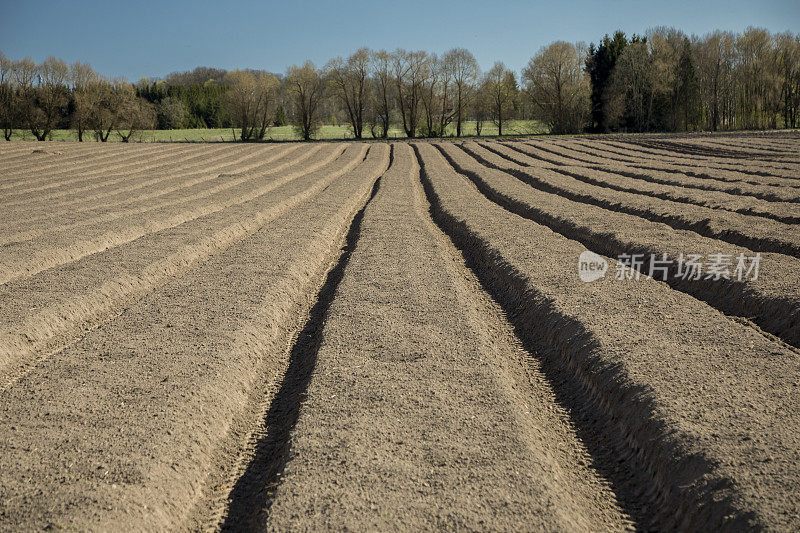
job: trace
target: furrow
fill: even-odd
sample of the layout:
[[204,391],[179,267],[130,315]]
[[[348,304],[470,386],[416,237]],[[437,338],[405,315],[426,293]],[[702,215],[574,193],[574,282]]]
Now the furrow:
[[[388,148],[375,144],[353,170],[332,179],[325,173],[315,193],[289,207],[262,229],[136,303],[115,319],[40,366],[1,395],[0,435],[14,434],[13,444],[0,437],[0,504],[5,517],[23,529],[41,529],[51,524],[82,530],[192,530],[193,508],[214,488],[215,472],[223,470],[230,444],[252,418],[250,398],[267,383],[278,381],[288,362],[287,346],[306,301],[313,295],[326,266],[336,255],[340,241],[361,200],[388,163]],[[42,420],[71,425],[71,432],[49,432]],[[71,449],[69,470],[62,469],[60,449]],[[60,376],[58,387],[47,387],[53,372]],[[30,474],[31,483],[20,482],[23,470]],[[76,415],[82,422],[73,426]]]
[[[800,184],[790,178],[786,178],[771,176],[765,176],[761,174],[749,174],[736,171],[723,170],[704,167],[689,166],[678,163],[669,163],[654,159],[642,164],[641,158],[633,158],[619,159],[635,168],[655,170],[680,174],[704,180],[712,180],[717,182],[734,183],[745,183],[760,186],[776,187],[798,189]],[[599,148],[599,143],[589,147],[605,157],[617,160],[614,156],[617,152],[612,149]]]
[[[239,194],[245,194],[248,190],[241,187],[255,188],[262,184],[264,178],[301,163],[318,152],[322,148],[319,146],[310,148],[296,157],[275,165],[270,164],[280,156],[265,158],[260,162],[248,165],[258,170],[252,172],[244,166],[241,171],[234,174],[221,174],[215,171],[202,177],[191,180],[182,179],[171,191],[162,184],[151,194],[139,196],[115,203],[90,205],[83,208],[75,208],[58,217],[56,213],[26,219],[17,224],[10,224],[8,235],[0,239],[0,245],[11,242],[16,243],[27,241],[45,234],[69,232],[79,237],[78,229],[102,224],[125,217],[153,212],[166,208],[177,209],[184,207],[190,208],[199,200],[212,201],[214,196],[227,197],[226,191],[235,188]],[[42,220],[47,220],[47,226],[43,226]]]
[[190,210],[177,214],[167,215],[163,218],[138,219],[124,223],[117,220],[117,229],[111,230],[101,225],[91,231],[84,232],[76,238],[69,234],[61,236],[59,241],[44,238],[20,243],[8,243],[3,246],[5,253],[0,259],[0,284],[35,275],[39,272],[134,240],[150,233],[182,224],[193,219],[236,205],[243,203],[268,193],[276,187],[299,176],[317,170],[340,156],[346,148],[345,144],[299,170],[292,172],[240,196],[236,196],[236,190],[229,191],[230,196],[225,202],[213,204],[203,203]]
[[[787,202],[781,203],[767,202],[719,191],[714,193],[710,192],[688,191],[684,188],[664,185],[653,186],[629,177],[630,173],[612,166],[598,167],[566,166],[556,166],[543,171],[525,169],[526,173],[539,175],[549,171],[567,176],[591,185],[625,193],[662,199],[671,202],[690,204],[710,209],[715,209],[752,216],[756,216],[773,220],[786,224],[794,224],[800,222],[800,205]],[[532,166],[522,161],[515,163],[502,154],[502,149],[491,149],[485,146],[470,143],[460,145],[467,151],[474,154],[476,150],[483,153],[481,157],[485,162],[487,157],[493,160],[494,167],[501,166],[503,170],[519,170]]]
[[[148,151],[145,145],[131,145],[125,146],[121,144],[106,146],[77,146],[66,144],[53,144],[53,148],[49,150],[32,146],[27,151],[26,160],[17,165],[8,167],[7,171],[12,175],[19,173],[32,173],[45,172],[63,165],[81,164],[94,165],[99,161],[104,161],[120,157],[120,153],[128,152],[139,153]],[[174,151],[185,150],[185,147],[169,147]],[[61,158],[67,150],[73,153]],[[98,151],[102,154],[97,155]]]
[[743,194],[720,191],[689,191],[679,186],[660,184],[656,186],[645,185],[638,181],[639,174],[623,171],[612,168],[561,167],[552,169],[555,172],[566,175],[590,184],[627,193],[657,198],[669,201],[695,205],[704,208],[726,211],[743,215],[765,218],[785,224],[797,224],[800,220],[800,198],[793,202],[768,201],[760,199],[750,198]]
[[[472,314],[462,306],[477,296],[461,286],[463,274],[450,265],[458,256],[443,256],[427,222],[427,213],[414,204],[419,175],[408,145],[398,143],[392,168],[382,178],[380,189],[367,208],[325,299],[311,338],[298,340],[310,349],[301,370],[284,379],[285,387],[272,403],[261,455],[274,473],[265,476],[262,469],[249,465],[234,491],[224,530],[332,529],[386,529],[399,522],[419,531],[455,523],[468,530],[490,523],[499,528],[619,529],[626,523],[609,492],[586,465],[580,465],[581,449],[574,435],[568,435],[553,405],[544,421],[519,404],[536,400],[522,395],[531,390],[511,375],[511,347],[498,340],[492,342],[485,328],[497,325],[490,316]],[[468,460],[470,476],[455,482]],[[380,514],[368,512],[370,505],[382,509]],[[369,494],[358,488],[370,486]]]
[[[687,279],[693,276],[678,276],[679,259],[698,253],[706,263],[714,254],[721,254],[731,262],[740,257],[747,258],[756,257],[751,250],[701,236],[694,232],[674,229],[670,226],[625,213],[610,210],[590,204],[573,201],[560,195],[536,189],[507,173],[483,166],[463,152],[441,150],[449,163],[475,184],[482,193],[511,212],[544,225],[602,255],[617,257],[627,254],[669,260],[666,282],[672,287],[704,301],[728,315],[750,319],[762,329],[779,337],[793,346],[800,346],[800,302],[795,287],[800,285],[800,269],[796,258],[780,254],[761,253],[759,276],[754,280],[732,276],[735,265],[728,266],[728,280],[720,272],[719,279],[705,279],[706,271],[702,270],[701,279]],[[645,274],[651,273],[651,265],[649,259],[636,266]]]
[[[36,183],[50,179],[55,175],[67,171],[81,174],[91,170],[93,174],[102,173],[105,168],[114,169],[135,165],[143,155],[152,155],[152,149],[144,145],[138,145],[123,149],[103,151],[102,155],[97,156],[93,154],[70,156],[42,166],[26,167],[19,169],[9,169],[9,173],[13,173],[15,179],[13,183],[7,183],[1,188],[15,187],[24,182]],[[186,147],[174,147],[170,146],[158,150],[165,157],[192,151]]]
[[380,187],[382,174],[373,182],[369,195],[351,221],[338,255],[327,270],[324,280],[307,312],[307,318],[293,341],[286,370],[276,390],[267,403],[262,401],[264,415],[261,426],[253,428],[233,476],[229,481],[230,488],[224,509],[217,509],[213,516],[223,521],[215,525],[224,530],[255,530],[263,526],[266,519],[265,515],[271,503],[271,497],[281,480],[281,475],[288,459],[291,444],[290,435],[298,420],[301,404],[306,394],[315,365],[322,336],[322,328],[338,286],[356,244],[365,210],[372,200]]
[[[276,151],[256,152],[241,157],[235,162],[228,161],[216,162],[203,168],[201,172],[172,172],[156,177],[130,182],[126,185],[119,185],[120,179],[112,179],[107,183],[100,186],[86,186],[80,191],[63,191],[57,194],[38,195],[33,198],[36,203],[47,201],[52,206],[45,215],[39,215],[40,218],[49,218],[61,214],[90,210],[102,206],[120,205],[133,199],[151,198],[166,193],[203,182],[220,176],[220,170],[225,169],[236,170],[241,163],[256,160],[246,167],[250,170],[282,158],[295,151],[299,147],[295,146]],[[37,217],[28,215],[28,221]],[[105,203],[97,202],[105,199]],[[129,198],[131,194],[137,195]]]
[[695,158],[699,160],[730,159],[741,160],[746,159],[758,163],[785,163],[780,159],[772,159],[751,154],[747,154],[737,150],[714,148],[709,148],[688,143],[671,140],[645,139],[638,139],[630,142],[646,148],[676,153]]
[[[528,142],[530,143],[524,143],[526,147],[534,148],[548,153],[563,165],[575,166],[579,164],[584,164],[593,165],[597,164],[597,159],[592,157],[588,157],[579,153],[572,153],[555,142],[550,142],[546,144],[542,142],[536,143]],[[512,143],[504,143],[507,145]]]
[[[634,144],[630,143],[611,140],[601,140],[597,142],[604,151],[609,151],[621,157],[631,158],[635,161],[643,161],[647,163],[657,163],[683,166],[700,169],[723,172],[738,173],[751,176],[766,177],[784,177],[784,174],[777,174],[764,171],[762,166],[760,170],[754,170],[737,165],[718,163],[711,164],[707,161],[698,160],[691,157],[680,157],[676,154],[664,153],[656,153]],[[776,170],[774,166],[769,169]]]
[[[734,212],[682,203],[671,199],[664,200],[645,195],[638,195],[588,183],[581,173],[555,169],[511,167],[489,152],[484,152],[483,156],[472,150],[473,158],[477,158],[477,163],[512,175],[525,183],[542,191],[556,194],[573,201],[597,206],[612,211],[636,216],[651,222],[659,222],[679,230],[688,230],[703,236],[755,251],[800,256],[800,228],[764,217],[754,218]],[[441,149],[447,151],[446,157],[451,158],[455,147],[437,145]]]
[[136,191],[156,185],[164,185],[170,181],[190,176],[200,176],[212,175],[217,171],[230,168],[234,170],[242,163],[255,159],[257,162],[266,159],[271,161],[293,151],[293,146],[283,150],[268,150],[264,153],[254,152],[239,156],[222,153],[211,158],[206,158],[204,166],[199,170],[186,170],[177,163],[170,166],[176,166],[180,170],[159,172],[154,178],[151,173],[135,174],[119,177],[108,177],[104,180],[77,187],[70,187],[60,191],[41,194],[40,192],[32,193],[29,198],[8,204],[11,208],[22,209],[30,209],[30,204],[45,201],[51,202],[56,207],[86,203],[93,203],[94,200],[113,197]]
[[[572,165],[581,162],[574,158],[562,156],[550,150],[543,148],[540,143],[536,144],[530,143],[517,143],[505,142],[497,144],[502,144],[520,153],[549,164],[561,166],[566,165]],[[484,143],[485,146],[490,143]]]
[[[39,360],[53,353],[110,318],[127,302],[140,298],[168,280],[256,231],[288,207],[303,201],[361,163],[368,147],[351,147],[350,161],[334,168],[326,166],[301,173],[292,179],[284,179],[269,189],[277,194],[261,195],[225,209],[219,209],[196,220],[154,233],[125,246],[110,249],[70,265],[48,271],[43,276],[7,285],[0,294],[3,310],[0,331],[0,366],[5,383],[13,383]],[[65,287],[64,293],[54,294],[50,286]],[[289,197],[282,203],[277,192]],[[94,278],[104,279],[98,286]],[[64,278],[72,280],[65,285]]]
[[[30,143],[4,142],[0,144],[0,160],[4,163],[12,162],[18,159],[26,157],[32,152]],[[88,150],[92,147],[87,146],[81,147],[85,150]],[[63,142],[58,144],[63,145]]]
[[796,159],[800,144],[794,144],[781,142],[776,139],[771,139],[764,144],[764,140],[760,139],[748,139],[746,142],[739,139],[729,137],[725,138],[704,138],[700,141],[703,145],[707,145],[725,147],[748,150],[756,150],[762,153],[787,157]]
[[[643,161],[641,157],[626,157],[616,156],[615,153],[599,147],[599,143],[588,145],[584,143],[580,146],[586,146],[594,150],[601,151],[601,159],[609,159],[613,162],[617,162],[637,168],[676,173],[703,179],[710,179],[720,181],[738,183],[742,182],[762,186],[787,187],[800,188],[796,180],[791,178],[756,173],[721,169],[707,166],[700,167],[688,165],[685,161],[672,161],[662,158]],[[539,154],[531,154],[532,145],[517,143],[506,143],[505,145],[524,154],[539,156]],[[561,162],[566,165],[574,165],[569,159],[552,154],[549,160]],[[596,163],[585,163],[590,166]],[[601,146],[607,146],[606,142]]]
[[636,517],[638,529],[703,529],[726,531],[763,528],[790,529],[798,528],[798,416],[793,406],[800,397],[794,382],[799,362],[794,352],[746,326],[736,323],[696,300],[651,279],[620,281],[604,277],[591,284],[578,281],[576,260],[585,247],[525,217],[520,217],[482,196],[469,181],[449,169],[444,158],[431,145],[415,145],[423,165],[422,177],[436,223],[453,239],[484,286],[500,304],[531,352],[542,354],[548,379],[569,411],[596,460],[613,482],[615,491]]
[[[243,151],[239,146],[237,150],[232,150],[228,147],[216,147],[211,153],[200,153],[195,149],[190,152],[168,153],[148,157],[147,162],[142,162],[143,156],[138,156],[134,158],[127,158],[124,166],[127,170],[123,172],[115,170],[124,163],[112,165],[98,165],[97,169],[91,172],[68,169],[60,169],[57,176],[48,176],[38,179],[34,182],[23,180],[29,187],[15,187],[12,205],[23,202],[27,199],[25,195],[34,196],[46,191],[50,194],[62,194],[66,191],[73,192],[77,189],[85,190],[123,181],[129,181],[138,176],[144,175],[149,172],[160,171],[167,172],[173,168],[189,169],[200,168],[224,159],[231,159]],[[22,200],[18,200],[19,196],[23,196]]]
[[[77,192],[122,181],[135,175],[137,169],[143,169],[142,161],[148,154],[138,154],[122,159],[128,162],[129,172],[116,174],[107,170],[108,164],[100,164],[95,172],[85,172],[79,169],[72,169],[68,167],[59,167],[53,174],[32,178],[20,178],[7,186],[3,205],[14,205],[25,202],[31,196],[36,196],[43,193],[47,194],[60,195],[70,192]],[[155,161],[154,166],[160,161],[174,162],[179,163],[187,159],[197,157],[195,154],[183,152],[163,152],[157,155],[151,155],[149,161]],[[222,149],[216,152],[223,153]]]
[[92,171],[68,171],[68,177],[50,176],[40,179],[44,184],[26,189],[17,189],[31,196],[43,191],[61,195],[66,191],[72,192],[76,189],[90,189],[106,186],[110,183],[133,181],[139,177],[155,173],[170,174],[174,169],[188,174],[199,169],[204,169],[213,164],[222,164],[250,154],[253,146],[232,146],[199,147],[185,150],[177,154],[165,153],[151,157],[144,163],[139,159],[134,159],[125,164],[119,163],[112,166],[102,165]]
[[4,149],[4,154],[12,154],[15,162],[18,158],[19,160],[30,159],[31,154],[42,155],[62,155],[65,149],[72,150],[74,155],[82,155],[95,154],[102,151],[111,151],[117,149],[121,145],[113,144],[102,145],[94,143],[78,143],[63,141],[52,141],[45,144],[38,144],[38,142],[17,142],[3,143]]
[[[692,177],[678,170],[655,167],[647,167],[631,164],[625,164],[607,158],[597,157],[598,161],[606,161],[602,164],[588,165],[585,168],[601,171],[607,171],[636,180],[690,190],[699,190],[725,193],[753,197],[769,202],[781,202],[800,203],[800,191],[793,191],[792,188],[800,188],[800,186],[792,186],[788,188],[785,184],[766,184],[755,181],[730,181],[714,177]],[[535,159],[515,150],[510,146],[499,143],[481,143],[482,147],[510,161],[523,166],[540,166]]]
[[[745,180],[749,183],[753,183],[757,185],[764,185],[789,186],[798,187],[796,176],[790,175],[785,177],[775,176],[771,176],[760,171],[721,170],[717,169],[717,172],[728,173],[735,173],[739,172],[745,176],[756,176],[757,179],[747,178],[743,178],[734,174],[733,179]],[[609,162],[606,156],[612,152],[607,152],[603,154],[592,153],[592,150],[578,148],[575,146],[590,146],[594,149],[597,149],[597,143],[593,144],[584,143],[579,145],[577,141],[558,141],[555,145],[566,154],[577,152],[586,155],[581,159],[591,165],[607,165]],[[673,163],[664,163],[656,160],[661,166],[679,168],[686,166],[692,167],[687,165],[686,161]],[[640,163],[641,158],[624,158],[626,164],[635,165]],[[714,172],[714,166],[702,166],[707,172]],[[767,181],[763,178],[769,178]]]
[[[4,168],[10,169],[17,168],[25,164],[30,163],[31,158],[40,154],[32,154],[33,150],[31,146],[26,143],[6,143],[5,149],[0,151],[0,165]],[[79,147],[74,150],[73,154],[81,154],[86,155],[90,153],[89,147]],[[0,176],[0,184],[11,175],[4,174]],[[15,147],[11,150],[8,150],[11,146]]]
[[[709,158],[697,157],[687,154],[683,154],[644,146],[635,141],[626,140],[624,141],[602,141],[603,143],[613,147],[633,152],[639,157],[656,160],[665,159],[669,162],[684,164],[691,164],[697,166],[729,170],[757,176],[770,176],[796,178],[797,166],[781,165],[763,161],[746,163],[736,163],[730,160],[718,161]],[[757,170],[752,168],[756,166]]]

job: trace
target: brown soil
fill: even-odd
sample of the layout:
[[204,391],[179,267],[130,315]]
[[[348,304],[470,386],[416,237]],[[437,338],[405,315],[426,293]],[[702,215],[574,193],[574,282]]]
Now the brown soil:
[[[185,144],[135,145],[0,143],[0,530],[515,530],[795,530],[800,528],[800,257],[800,139],[795,135],[659,136],[445,143]],[[619,254],[762,253],[759,280],[668,280],[614,278]],[[588,249],[609,262],[608,275],[589,284],[578,279],[578,256]]]

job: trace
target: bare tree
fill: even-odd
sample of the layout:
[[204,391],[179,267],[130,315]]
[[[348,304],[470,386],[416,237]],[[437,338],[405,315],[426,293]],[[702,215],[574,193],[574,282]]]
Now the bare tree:
[[399,48],[393,54],[393,75],[396,92],[395,94],[402,119],[403,128],[408,138],[415,138],[418,127],[419,111],[424,83],[427,76],[429,57],[425,51],[416,51],[408,52]]
[[102,142],[107,142],[108,138],[119,122],[121,109],[125,95],[126,81],[118,79],[111,82],[106,79],[101,78],[87,84],[86,89],[81,98],[81,105],[84,105],[89,127],[94,133],[96,140]]
[[434,53],[428,56],[423,69],[420,98],[424,115],[424,121],[422,131],[423,135],[429,137],[441,136],[442,131],[438,129],[439,121],[439,114],[441,109],[440,100],[440,85],[442,81],[443,73],[440,62]]
[[44,141],[65,113],[69,100],[68,90],[66,85],[69,68],[65,62],[50,56],[38,66],[29,58],[17,62],[14,73],[19,101],[18,109],[21,118],[34,136],[40,141]]
[[88,86],[91,83],[98,80],[98,76],[88,63],[76,62],[70,65],[69,74],[69,79],[75,105],[71,121],[72,127],[76,130],[79,142],[82,142],[85,131],[89,128],[89,117],[91,110],[89,106],[90,102],[86,95]]
[[606,129],[617,129],[623,125],[629,125],[637,131],[644,131],[649,127],[654,89],[654,71],[656,67],[652,64],[647,45],[642,41],[628,45],[618,59],[612,73],[611,80],[603,95],[603,101],[606,109],[605,116],[606,124],[601,125]]
[[223,79],[228,88],[224,96],[223,103],[234,126],[240,129],[240,141],[246,141],[255,139],[262,140],[275,114],[277,98],[277,90],[279,83],[276,77],[266,72],[255,73],[251,71],[236,70],[227,73]]
[[36,102],[37,94],[37,65],[31,58],[27,57],[12,63],[11,74],[15,90],[14,114],[14,118],[26,127],[37,118]]
[[766,29],[750,27],[737,38],[735,45],[739,61],[737,71],[740,90],[739,113],[742,118],[741,128],[755,128],[776,127],[777,111],[780,100],[780,77],[776,69],[777,62],[772,37]]
[[325,95],[325,83],[320,73],[311,61],[307,61],[301,67],[293,66],[288,69],[284,83],[293,105],[293,122],[297,131],[305,140],[309,140],[318,129],[320,125],[320,107]]
[[365,112],[370,94],[367,90],[367,85],[370,68],[370,51],[366,48],[361,48],[344,60],[340,57],[330,60],[325,69],[332,93],[336,96],[346,113],[355,138],[362,139]]
[[118,87],[116,115],[114,128],[121,141],[127,143],[137,133],[143,130],[152,129],[155,123],[155,112],[152,105],[142,98],[137,96],[134,86],[125,82]]
[[447,127],[453,120],[455,116],[452,96],[454,75],[453,65],[441,58],[436,64],[438,71],[438,87],[439,115],[438,134],[441,136],[445,135]]
[[11,74],[12,66],[13,62],[6,57],[4,53],[0,50],[0,84],[10,83]]
[[480,79],[472,99],[471,100],[470,111],[475,125],[476,135],[480,136],[482,132],[485,122],[490,119],[491,112],[490,110],[491,106],[490,102],[489,93],[488,78],[484,75]]
[[490,107],[490,113],[493,121],[498,128],[498,135],[503,135],[503,126],[513,112],[513,104],[517,91],[517,85],[516,78],[513,72],[506,67],[503,63],[498,61],[494,65],[486,74],[484,81]]
[[3,136],[6,141],[10,141],[13,131],[15,119],[15,93],[12,84],[12,75],[15,62],[11,61],[0,51],[0,127],[3,132]]
[[523,71],[522,77],[524,81],[526,94],[534,105],[543,121],[547,123],[552,133],[574,133],[580,131],[586,124],[589,117],[591,92],[588,76],[583,68],[584,56],[579,46],[562,41],[557,41],[541,49],[529,62]]
[[42,62],[38,68],[39,87],[37,91],[36,106],[37,110],[36,119],[31,121],[29,125],[32,133],[41,141],[46,139],[62,117],[66,114],[66,109],[69,102],[69,96],[67,87],[69,68],[66,62],[51,56]]
[[463,48],[455,48],[445,53],[443,60],[451,72],[454,87],[453,102],[453,109],[456,126],[456,136],[460,137],[462,133],[462,126],[471,101],[475,93],[480,70],[474,56],[467,50]]
[[381,126],[381,132],[380,137],[384,139],[388,137],[388,133],[391,123],[391,114],[393,109],[392,100],[392,96],[393,70],[392,71],[393,60],[392,55],[384,50],[380,50],[372,54],[371,59],[371,65],[373,81],[373,85],[375,92],[375,119]]
[[695,49],[697,63],[701,100],[705,109],[706,122],[712,131],[717,131],[725,121],[724,110],[727,106],[726,97],[729,93],[733,82],[734,54],[734,38],[730,33],[715,31],[696,44]]
[[278,79],[270,73],[262,72],[256,76],[256,87],[259,105],[257,106],[256,121],[257,130],[255,135],[258,140],[263,140],[270,125],[273,121],[276,113],[277,93],[280,83]]
[[783,117],[784,127],[796,128],[798,121],[798,111],[800,107],[800,36],[786,32],[776,36],[776,44],[777,64],[779,71],[783,109]]
[[686,36],[682,31],[669,27],[658,27],[648,31],[646,35],[646,42],[649,53],[649,60],[651,65],[650,94],[648,100],[647,120],[643,127],[636,128],[640,131],[656,129],[670,131],[678,131],[684,114],[684,106],[680,96],[683,79],[680,72],[680,67]]

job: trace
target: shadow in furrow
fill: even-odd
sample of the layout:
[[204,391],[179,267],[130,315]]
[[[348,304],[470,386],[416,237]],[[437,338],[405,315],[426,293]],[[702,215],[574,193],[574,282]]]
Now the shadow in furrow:
[[[628,194],[660,199],[670,202],[694,205],[705,208],[774,220],[786,224],[795,224],[800,223],[800,217],[792,216],[785,216],[767,212],[757,211],[752,208],[729,208],[722,205],[710,205],[702,200],[695,200],[690,197],[676,196],[666,192],[652,191],[644,191],[633,188],[618,185],[584,175],[573,170],[569,170],[558,167],[551,167],[546,170],[563,175],[590,185]],[[522,181],[529,182],[532,178],[519,170],[508,168],[502,168],[488,161],[468,146],[461,144],[460,148],[485,166],[513,175]],[[595,203],[605,208],[611,204],[607,201],[600,203],[596,198],[582,194],[573,192],[565,187],[548,186],[559,195],[585,203]],[[639,179],[644,179],[635,173],[609,169],[599,166],[579,166],[585,168],[609,174]],[[644,212],[649,219],[654,216],[651,211],[637,210],[631,207],[625,208],[619,203],[614,203],[615,209],[642,217]],[[487,146],[482,147],[504,159],[523,167],[533,168],[528,165],[519,162]],[[659,221],[670,224],[674,217],[663,216]],[[714,191],[729,194],[725,191]]]
[[[378,192],[382,176],[374,184],[368,199],[352,220],[340,255],[335,265],[328,273],[311,310],[307,321],[291,349],[288,367],[264,421],[264,436],[258,440],[253,451],[253,457],[234,486],[229,497],[227,515],[221,528],[226,531],[248,531],[263,530],[269,515],[269,509],[291,452],[291,435],[296,425],[316,363],[326,317],[339,284],[360,236],[361,226],[365,210]],[[389,169],[393,164],[394,147],[390,146]]]
[[[677,273],[677,262],[670,266],[664,282],[674,289],[685,293],[705,302],[726,315],[752,321],[764,331],[775,336],[795,348],[800,348],[800,312],[795,301],[789,297],[774,296],[767,299],[752,290],[748,282],[731,280],[720,287],[719,281],[682,279]],[[471,181],[483,196],[507,211],[545,226],[564,237],[581,243],[588,249],[606,257],[619,257],[625,254],[648,256],[656,252],[648,243],[631,243],[618,239],[613,231],[584,228],[577,221],[565,219],[495,190],[476,172],[463,168],[438,145],[433,145],[456,172]],[[643,265],[627,264],[645,275],[651,275],[650,264],[646,260]],[[524,182],[542,191],[564,196],[556,190],[546,190],[542,184],[532,179]],[[739,242],[732,242],[738,246],[745,246]],[[519,177],[509,173],[513,177]]]
[[[734,159],[734,161],[725,162],[723,161],[718,163],[732,166],[741,167],[745,166],[739,160],[744,159],[738,156],[709,156],[683,151],[676,150],[670,147],[660,147],[651,141],[637,141],[628,139],[624,141],[616,141],[627,146],[624,148],[634,151],[642,153],[648,158],[669,157],[684,159],[689,161],[693,164],[726,170],[726,167],[720,167],[707,160],[707,157]],[[741,168],[734,171],[752,175],[765,176],[775,176],[762,170],[752,170]],[[761,159],[755,160],[751,158],[745,158],[750,163],[755,164],[767,162],[770,163],[787,163],[779,159]],[[790,167],[784,166],[773,166],[769,168],[788,170],[794,170]],[[661,154],[652,150],[657,150],[670,152],[674,155],[665,154]]]
[[[604,158],[616,165],[631,169],[616,168],[612,171],[617,174],[639,180],[662,185],[674,186],[692,190],[700,190],[755,197],[770,202],[781,202],[800,203],[800,200],[792,199],[765,191],[743,190],[739,185],[744,184],[767,188],[771,187],[775,189],[792,188],[800,188],[800,185],[768,183],[750,179],[723,178],[703,172],[698,172],[687,169],[680,169],[670,168],[666,165],[658,167],[638,163],[634,160],[614,157],[614,152],[605,152],[595,153],[570,146],[570,150],[590,155],[596,158]],[[711,183],[687,183],[654,176],[633,171],[637,169],[697,178]],[[516,159],[498,150],[486,142],[479,145],[507,160],[524,167],[536,168],[531,165]],[[498,143],[517,153],[533,158],[534,156],[516,147],[511,143]],[[587,165],[590,169],[609,172],[608,168],[595,162]],[[729,186],[727,187],[714,186],[715,181]],[[792,178],[778,177],[775,179],[790,179]],[[567,166],[562,163],[557,164],[561,166]]]
[[553,302],[529,286],[524,274],[517,271],[485,241],[475,235],[466,223],[444,210],[428,176],[425,161],[414,146],[420,169],[420,178],[428,201],[431,218],[461,252],[466,264],[479,280],[484,289],[505,312],[523,346],[538,361],[559,403],[568,412],[578,435],[593,459],[593,468],[609,482],[622,508],[633,519],[637,530],[709,529],[731,531],[748,530],[758,524],[756,516],[735,504],[730,480],[715,473],[710,460],[702,455],[682,452],[682,444],[654,413],[654,408],[649,391],[630,382],[621,367],[602,361],[598,355],[600,348],[594,335],[577,319],[559,312]]

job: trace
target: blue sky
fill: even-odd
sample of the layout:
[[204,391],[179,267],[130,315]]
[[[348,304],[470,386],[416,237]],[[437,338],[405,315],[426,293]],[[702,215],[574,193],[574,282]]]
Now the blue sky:
[[540,47],[556,40],[593,42],[618,28],[629,34],[655,26],[674,26],[690,33],[703,34],[714,29],[740,31],[752,24],[772,30],[800,32],[800,0],[660,1],[656,2],[624,0],[600,1],[427,1],[313,1],[303,0],[222,2],[201,0],[153,1],[95,1],[81,0],[45,1],[0,0],[0,50],[15,60],[29,55],[38,61],[52,54],[68,61],[88,61],[100,73],[111,76],[124,76],[132,80],[163,75],[201,65],[227,68],[262,68],[281,73],[288,66],[309,59],[320,65],[333,56],[346,55],[361,46],[390,49],[399,47],[440,52],[459,45],[470,49],[485,69],[498,59],[518,71]]

